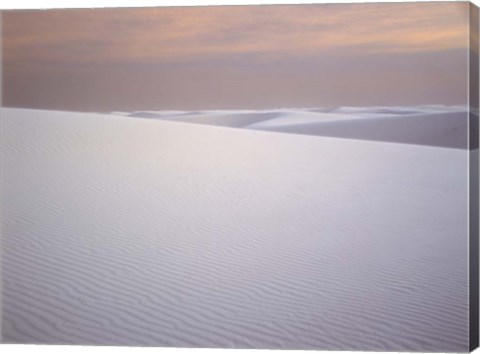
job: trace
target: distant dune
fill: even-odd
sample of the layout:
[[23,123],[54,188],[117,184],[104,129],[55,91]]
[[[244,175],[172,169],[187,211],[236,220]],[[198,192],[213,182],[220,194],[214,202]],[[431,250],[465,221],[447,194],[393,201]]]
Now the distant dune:
[[[276,117],[278,114],[275,112],[250,112],[246,113],[242,112],[209,112],[205,113],[201,112],[196,112],[194,113],[186,113],[174,116],[162,116],[161,119],[179,122],[184,122],[229,127],[233,127],[237,128],[244,127],[249,125]],[[153,115],[147,118],[159,118],[153,114]]]
[[468,352],[467,171],[468,154],[466,150],[268,132],[107,115],[11,109],[1,109],[3,260],[2,331],[4,343],[44,343],[152,346],[446,352]]
[[426,106],[388,107],[349,107],[269,110],[257,111],[248,110],[216,111],[197,111],[193,112],[185,111],[149,111],[126,113],[121,114],[126,116],[158,119],[228,127],[281,132],[286,133],[369,140],[467,149],[467,141],[468,117],[466,107],[458,106],[424,105]]
[[268,121],[248,126],[249,129],[265,130],[289,133],[369,140],[445,147],[467,149],[468,116],[466,112],[455,112],[453,113],[419,114],[393,117],[376,117],[357,119],[347,119],[324,122],[298,123],[293,115],[287,122]]

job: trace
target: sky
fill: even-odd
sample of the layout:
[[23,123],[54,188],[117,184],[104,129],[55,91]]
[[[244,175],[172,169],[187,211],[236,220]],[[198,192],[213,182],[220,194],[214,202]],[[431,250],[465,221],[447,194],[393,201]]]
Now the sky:
[[122,111],[145,110],[255,109],[309,107],[435,104],[467,104],[468,28],[468,3],[464,2],[396,3],[175,7],[115,9],[17,10],[2,11],[2,48],[3,106],[78,111]]

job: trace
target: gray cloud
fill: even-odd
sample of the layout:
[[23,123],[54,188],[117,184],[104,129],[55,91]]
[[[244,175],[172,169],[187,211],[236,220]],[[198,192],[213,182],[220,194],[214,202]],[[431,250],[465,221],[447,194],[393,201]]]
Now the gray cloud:
[[467,30],[467,4],[456,3],[429,3],[214,7],[93,10],[14,11],[3,13],[3,43],[4,105],[13,106],[91,111],[147,109],[257,108],[344,105],[413,104],[431,103],[466,104]]

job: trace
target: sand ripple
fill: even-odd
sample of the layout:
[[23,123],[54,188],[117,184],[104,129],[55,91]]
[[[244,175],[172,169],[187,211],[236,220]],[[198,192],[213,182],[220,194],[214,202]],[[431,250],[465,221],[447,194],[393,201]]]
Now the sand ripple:
[[134,345],[157,346],[417,351],[468,351],[467,229],[467,152],[462,150],[294,135],[88,114],[2,109],[3,299],[3,342]]

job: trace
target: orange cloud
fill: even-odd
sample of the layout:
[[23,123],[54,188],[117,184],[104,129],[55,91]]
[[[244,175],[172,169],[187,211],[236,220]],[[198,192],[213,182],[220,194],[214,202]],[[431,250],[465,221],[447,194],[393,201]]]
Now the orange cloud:
[[449,2],[445,3],[402,3],[249,6],[185,7],[121,9],[3,11],[3,56],[6,64],[85,63],[104,63],[175,62],[228,58],[247,54],[270,60],[292,56],[301,57],[335,53],[354,55],[369,53],[428,51],[468,47],[468,3]]

